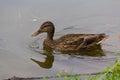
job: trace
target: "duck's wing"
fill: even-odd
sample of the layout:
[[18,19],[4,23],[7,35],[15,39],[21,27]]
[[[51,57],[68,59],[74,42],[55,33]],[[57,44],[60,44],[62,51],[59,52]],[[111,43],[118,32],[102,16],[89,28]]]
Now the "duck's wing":
[[107,39],[108,39],[109,36],[104,34],[93,34],[91,35],[89,37],[89,35],[85,37],[84,36],[84,40],[85,46],[89,47],[90,46],[98,45],[105,41]]
[[87,47],[92,46],[96,44],[97,45],[101,43],[105,40],[104,37],[105,39],[105,34],[68,34],[63,36],[57,40],[56,41],[57,45],[55,46],[57,47],[61,48],[59,47],[63,48],[68,49],[66,48],[71,49],[77,49]]
[[56,47],[55,45],[56,49],[60,50],[58,49],[65,51],[69,50],[68,51],[76,50],[78,49],[76,48],[84,42],[84,37],[78,34],[69,34],[65,35],[60,38],[56,40]]
[[68,34],[66,35],[65,35],[61,37],[57,40],[56,40],[58,44],[67,45],[75,45],[76,44],[77,45],[82,42],[83,42],[84,38],[84,37],[79,34]]

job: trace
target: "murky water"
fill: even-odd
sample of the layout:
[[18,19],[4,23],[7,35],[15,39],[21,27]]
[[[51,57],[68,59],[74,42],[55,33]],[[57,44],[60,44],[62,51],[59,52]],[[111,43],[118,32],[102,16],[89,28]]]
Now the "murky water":
[[[114,52],[118,51],[120,48],[120,40],[118,37],[119,32],[120,28],[120,13],[119,9],[120,5],[120,1],[118,0],[85,0],[73,0],[69,1],[61,0],[9,0],[0,0],[0,79],[3,79],[8,78],[13,76],[26,77],[37,77],[45,75],[50,76],[58,74],[60,72],[71,72],[74,74],[81,73],[98,72],[103,70],[108,66],[114,63],[115,57],[119,57],[119,55],[115,55]],[[56,27],[56,31],[55,36],[56,38],[68,33],[105,33],[110,36],[109,40],[105,41],[102,45],[102,47],[103,51],[106,56],[100,57],[92,57],[76,55],[60,54],[43,55],[42,52],[42,43],[46,34],[43,34],[35,38],[31,38],[31,34],[39,28],[40,24],[47,20],[51,20],[49,21],[55,22],[54,23]],[[38,45],[41,48],[37,49]],[[34,62],[32,61],[36,61],[36,63]]]

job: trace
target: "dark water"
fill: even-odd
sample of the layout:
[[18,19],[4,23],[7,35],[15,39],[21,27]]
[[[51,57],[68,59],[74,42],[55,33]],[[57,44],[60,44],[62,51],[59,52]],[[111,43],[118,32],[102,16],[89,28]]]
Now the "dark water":
[[[114,52],[118,51],[120,48],[120,39],[118,38],[118,34],[120,34],[119,29],[120,31],[120,13],[119,9],[120,5],[120,1],[118,0],[85,0],[72,0],[70,1],[60,0],[59,1],[53,0],[5,0],[0,0],[0,79],[3,79],[8,78],[13,76],[26,77],[36,77],[45,75],[50,76],[55,75],[61,72],[65,73],[66,72],[72,72],[73,74],[94,72],[98,72],[103,70],[108,66],[114,63],[115,57],[119,57],[119,55],[115,55]],[[65,34],[70,33],[105,33],[110,36],[109,40],[105,41],[102,45],[102,49],[104,53],[107,56],[99,57],[92,57],[76,55],[60,54],[61,53],[56,54],[46,55],[40,54],[43,52],[42,47],[42,43],[46,34],[43,34],[35,38],[31,38],[31,34],[39,28],[40,24],[47,20],[49,20],[55,23],[56,29],[55,38],[57,38]],[[40,47],[39,49],[36,47]]]

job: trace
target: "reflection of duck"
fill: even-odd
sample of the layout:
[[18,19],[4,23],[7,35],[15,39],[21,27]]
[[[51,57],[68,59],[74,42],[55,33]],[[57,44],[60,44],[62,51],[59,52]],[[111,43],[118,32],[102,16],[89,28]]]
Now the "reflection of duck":
[[109,37],[104,34],[69,34],[65,35],[60,38],[56,40],[53,40],[54,32],[55,31],[54,24],[52,22],[48,21],[46,22],[44,22],[41,26],[39,30],[33,34],[32,35],[32,36],[36,36],[41,33],[46,32],[47,34],[47,36],[45,40],[44,41],[44,46],[46,46],[58,51],[67,52],[72,52],[70,51],[75,52],[76,52],[82,49],[86,49],[93,46],[98,45],[100,44],[108,38]]
[[46,50],[47,55],[46,53],[45,55],[46,55],[45,61],[43,62],[36,60],[32,58],[30,59],[39,65],[40,67],[48,69],[52,67],[54,60],[54,56],[52,55],[52,51],[53,50],[50,49]]
[[[75,54],[75,53],[73,54],[77,55],[81,55],[85,56],[83,55],[88,56],[96,57],[105,56],[104,52],[101,47],[101,45],[96,45],[94,46],[89,48],[85,50],[84,49],[80,50],[80,52]],[[71,55],[72,55],[72,54],[71,53]]]
[[54,61],[54,56],[47,56],[44,62],[39,61],[32,58],[30,59],[39,65],[40,67],[48,69],[51,68]]

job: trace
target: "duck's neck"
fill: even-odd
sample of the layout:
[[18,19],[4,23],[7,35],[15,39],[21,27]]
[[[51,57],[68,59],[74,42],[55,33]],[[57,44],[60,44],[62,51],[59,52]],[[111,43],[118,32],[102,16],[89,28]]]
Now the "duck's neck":
[[54,32],[55,31],[51,32],[47,32],[47,38],[45,39],[49,40],[53,40]]
[[51,40],[52,42],[55,30],[55,28],[53,24],[49,27],[51,29],[47,31],[47,38],[45,39],[50,40]]

